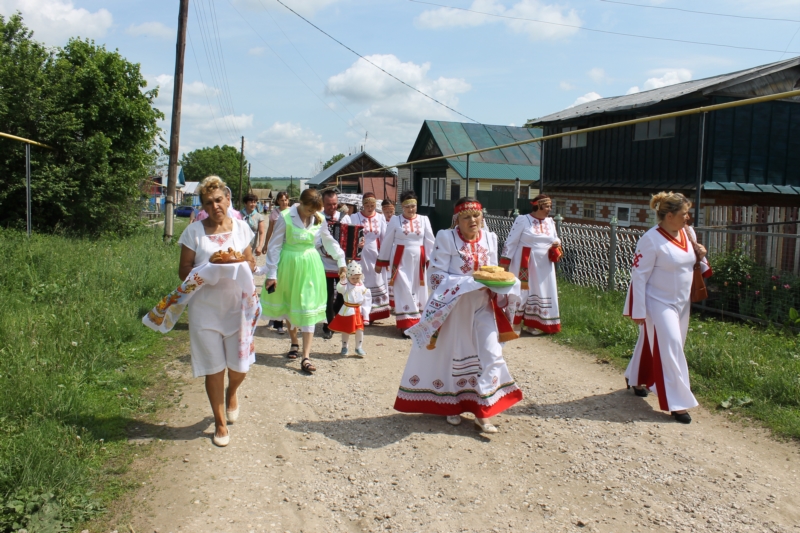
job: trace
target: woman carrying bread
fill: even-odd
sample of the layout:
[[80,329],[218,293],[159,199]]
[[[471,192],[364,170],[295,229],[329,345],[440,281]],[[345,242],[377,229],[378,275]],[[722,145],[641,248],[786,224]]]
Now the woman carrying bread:
[[533,335],[560,333],[560,322],[555,265],[550,258],[550,249],[560,245],[554,221],[548,217],[553,203],[548,195],[540,194],[531,201],[533,211],[527,215],[516,217],[507,239],[500,260],[500,265],[520,279],[522,290],[522,305],[517,309],[513,324],[519,327],[526,326]]
[[651,197],[650,207],[657,213],[658,225],[647,231],[638,241],[631,270],[631,281],[625,303],[623,314],[633,320],[639,327],[640,333],[634,353],[625,373],[626,381],[633,384],[637,395],[646,397],[648,388],[657,394],[660,408],[669,412],[678,422],[689,424],[692,419],[687,410],[699,405],[690,389],[690,380],[684,349],[691,306],[690,295],[695,263],[706,255],[706,249],[697,243],[692,229],[687,224],[691,202],[680,193],[662,192]]
[[[205,376],[205,384],[215,421],[214,444],[225,447],[229,441],[227,422],[237,421],[239,410],[237,391],[255,358],[251,352],[246,358],[239,355],[239,330],[243,327],[241,318],[242,292],[234,279],[222,279],[214,285],[208,285],[197,291],[189,302],[189,325],[192,369],[195,377]],[[255,235],[248,224],[229,215],[230,197],[227,193],[225,183],[217,176],[208,176],[199,184],[197,191],[204,211],[208,216],[198,223],[189,224],[180,237],[181,251],[178,276],[184,281],[195,267],[211,262],[212,255],[232,248],[234,252],[242,253],[252,271],[256,266],[250,245]],[[228,387],[225,391],[225,369],[228,373]]]
[[434,237],[428,217],[417,214],[417,197],[413,191],[405,191],[401,197],[403,214],[393,217],[388,224],[376,265],[376,273],[380,274],[383,268],[391,268],[389,279],[391,301],[389,305],[394,308],[398,329],[404,331],[419,322],[421,310],[425,307],[428,299],[428,288],[425,281],[427,264],[433,250]]
[[[432,292],[421,321],[407,332],[414,340],[394,407],[400,412],[433,414],[447,417],[447,422],[454,425],[461,424],[461,413],[472,413],[475,417],[474,425],[482,432],[495,433],[499,430],[489,422],[491,417],[507,409],[522,399],[522,393],[511,376],[503,357],[501,343],[517,338],[502,308],[519,301],[519,282],[497,266],[497,236],[483,228],[482,206],[475,200],[466,196],[455,203],[456,228],[438,231],[429,269],[429,281]],[[505,287],[491,290],[478,281],[477,272],[493,264],[500,272],[493,275],[512,279]]]
[[267,276],[261,298],[263,313],[268,320],[287,320],[292,343],[287,357],[297,359],[299,347],[298,328],[303,335],[303,357],[301,361],[301,370],[310,373],[317,370],[311,362],[311,346],[315,325],[326,320],[326,309],[327,293],[325,273],[321,257],[314,244],[319,236],[325,250],[337,264],[340,277],[346,272],[345,253],[331,235],[322,215],[323,202],[320,193],[314,189],[306,189],[300,196],[299,203],[282,212],[276,222],[268,248],[266,265],[263,269]]

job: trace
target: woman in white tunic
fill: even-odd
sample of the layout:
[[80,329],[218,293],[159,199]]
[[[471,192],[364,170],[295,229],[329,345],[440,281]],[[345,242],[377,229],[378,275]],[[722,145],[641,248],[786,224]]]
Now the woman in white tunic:
[[365,319],[368,323],[373,323],[378,320],[389,318],[391,312],[385,274],[376,272],[376,266],[381,246],[384,242],[387,222],[384,217],[376,211],[377,201],[374,193],[367,192],[362,197],[362,211],[351,216],[351,224],[363,227],[364,235],[364,243],[361,253],[360,263],[364,278],[363,284],[369,289],[372,296],[372,304],[371,311]]
[[393,217],[388,225],[379,255],[376,271],[379,275],[383,268],[391,268],[389,279],[393,299],[390,304],[394,309],[398,327],[402,332],[420,322],[420,311],[425,307],[428,299],[428,288],[426,284],[426,267],[435,240],[428,217],[417,214],[417,199],[414,191],[407,191],[401,196],[402,202],[403,214]]
[[555,265],[549,258],[550,249],[560,244],[553,219],[548,217],[552,206],[552,201],[547,195],[541,194],[531,201],[533,212],[527,215],[517,217],[510,231],[503,250],[500,265],[516,275],[521,282],[523,304],[517,309],[514,321],[515,327],[527,326],[535,336],[542,333],[553,334],[561,331]]
[[[242,292],[234,279],[222,279],[216,284],[203,287],[189,302],[189,326],[192,369],[195,377],[205,376],[206,388],[215,421],[214,444],[225,447],[230,441],[226,422],[233,422],[238,418],[239,410],[237,391],[255,358],[253,353],[246,357],[239,357],[239,331],[242,326],[241,318]],[[182,245],[179,269],[179,275],[183,281],[194,268],[207,263],[215,252],[231,248],[243,254],[254,270],[255,262],[250,245],[255,235],[247,223],[229,216],[230,198],[226,193],[225,183],[218,176],[209,176],[202,181],[197,190],[204,210],[208,216],[198,223],[189,224],[177,242]],[[225,393],[225,373],[227,367],[229,387]]]
[[402,379],[394,408],[400,412],[430,414],[446,416],[449,423],[457,426],[461,421],[461,414],[467,412],[474,414],[476,427],[483,432],[494,433],[498,430],[488,419],[507,409],[522,399],[522,393],[511,376],[503,357],[501,343],[517,337],[501,308],[519,301],[519,284],[491,290],[473,279],[472,274],[481,267],[497,264],[497,239],[495,234],[481,229],[483,225],[481,204],[471,198],[462,198],[456,205],[458,223],[456,229],[442,230],[437,234],[429,272],[429,280],[433,293],[425,309],[422,321],[408,331],[414,341]]
[[652,197],[650,207],[657,212],[658,225],[645,233],[638,241],[631,270],[631,280],[623,312],[640,326],[640,336],[625,375],[638,392],[642,385],[657,393],[661,410],[671,412],[677,421],[688,424],[692,420],[687,410],[699,405],[691,391],[688,367],[684,352],[691,304],[690,296],[694,264],[705,256],[706,251],[686,228],[691,202],[681,194],[661,192]]

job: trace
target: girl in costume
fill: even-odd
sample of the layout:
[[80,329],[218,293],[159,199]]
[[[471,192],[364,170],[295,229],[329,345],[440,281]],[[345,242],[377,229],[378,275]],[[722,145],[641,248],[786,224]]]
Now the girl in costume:
[[692,420],[687,410],[699,405],[691,391],[688,368],[684,352],[691,304],[690,295],[695,263],[703,259],[706,254],[705,248],[697,243],[692,229],[686,225],[691,202],[680,193],[662,192],[651,197],[650,207],[657,212],[658,225],[647,231],[638,241],[631,270],[631,281],[625,303],[623,314],[639,325],[640,333],[634,353],[625,373],[626,381],[633,383],[637,395],[646,397],[648,388],[658,395],[660,409],[671,413],[678,422],[689,424]]
[[369,322],[371,299],[370,289],[363,284],[363,276],[361,267],[358,262],[352,261],[347,268],[347,277],[342,276],[337,286],[337,292],[343,295],[344,304],[335,317],[329,327],[331,331],[340,332],[342,336],[342,344],[341,355],[348,355],[348,344],[350,335],[355,334],[356,345],[355,352],[359,357],[363,357],[367,354],[363,349],[364,326]]
[[385,273],[376,273],[376,266],[380,249],[384,240],[387,224],[384,218],[376,211],[377,201],[374,193],[368,192],[363,195],[361,211],[351,216],[351,224],[363,227],[364,239],[360,262],[364,277],[364,283],[371,293],[372,299],[371,313],[365,318],[370,324],[382,319],[389,318],[391,312]]
[[451,425],[461,424],[461,414],[467,412],[474,414],[476,428],[483,432],[495,433],[499,430],[489,422],[491,417],[507,409],[522,399],[522,393],[511,376],[503,357],[501,343],[518,338],[503,310],[519,302],[519,281],[510,286],[489,289],[474,279],[472,274],[483,266],[497,265],[497,236],[483,228],[482,206],[475,200],[466,196],[456,203],[457,225],[454,229],[440,231],[437,235],[429,269],[429,280],[432,293],[420,322],[407,331],[414,341],[402,379],[394,408],[400,412],[443,415]]
[[326,320],[326,303],[327,297],[324,268],[319,254],[315,247],[315,241],[319,236],[326,252],[338,265],[340,276],[346,272],[344,252],[330,234],[328,226],[319,212],[322,208],[322,196],[314,189],[307,189],[301,194],[299,203],[282,212],[275,224],[268,250],[266,264],[258,273],[265,273],[267,278],[261,297],[264,317],[273,320],[287,320],[292,343],[287,357],[297,359],[299,346],[297,330],[302,331],[303,349],[302,370],[310,373],[316,370],[310,359],[311,346],[315,325]]
[[533,211],[529,215],[517,216],[507,238],[499,264],[514,274],[521,282],[523,304],[517,309],[513,324],[521,329],[522,325],[527,326],[533,335],[559,333],[561,328],[560,323],[555,265],[549,257],[551,248],[560,245],[554,222],[549,216],[553,201],[546,195],[540,194],[531,201]]
[[414,191],[406,191],[401,197],[403,211],[402,215],[394,216],[388,224],[377,262],[376,273],[380,274],[383,268],[391,268],[389,276],[389,284],[392,289],[392,300],[390,304],[394,309],[397,321],[397,327],[403,332],[419,322],[421,310],[425,307],[428,299],[428,288],[426,284],[426,266],[434,245],[434,237],[428,217],[417,214],[417,199]]

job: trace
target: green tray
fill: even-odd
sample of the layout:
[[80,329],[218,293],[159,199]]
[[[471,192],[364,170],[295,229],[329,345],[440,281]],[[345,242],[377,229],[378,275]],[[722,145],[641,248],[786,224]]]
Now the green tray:
[[493,280],[486,280],[476,279],[474,280],[489,287],[504,287],[513,286],[517,281],[516,279],[512,280],[505,281]]

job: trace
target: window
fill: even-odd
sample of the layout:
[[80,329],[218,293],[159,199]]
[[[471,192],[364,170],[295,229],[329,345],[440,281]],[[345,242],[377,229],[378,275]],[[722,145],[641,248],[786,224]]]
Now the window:
[[664,138],[670,138],[675,136],[676,120],[674,117],[655,121],[640,123],[635,125],[634,137],[634,141],[650,140]]
[[596,218],[595,212],[596,212],[596,202],[583,201],[583,218],[594,219]]
[[404,192],[410,189],[410,179],[405,177],[402,181],[400,193]]
[[435,202],[438,197],[438,178],[431,178],[430,181],[429,197],[427,205],[431,206],[435,206]]
[[451,179],[451,185],[450,194],[452,200],[456,200],[460,199],[461,195],[461,179]]
[[427,177],[422,179],[421,202],[421,206],[428,206],[428,200],[429,180]]
[[630,225],[631,213],[631,208],[630,204],[616,204],[615,211],[616,209],[616,216],[619,226],[627,227]]
[[[573,135],[562,137],[562,149],[576,148],[585,147],[587,144],[587,133],[580,133],[582,134]],[[561,132],[567,132],[574,131],[578,129],[577,127],[564,127]]]
[[553,211],[552,209],[553,216],[558,215],[564,216],[565,212],[565,200],[558,200],[552,199],[553,207]]
[[438,199],[446,199],[446,187],[447,179],[445,178],[438,178],[439,182],[438,191]]
[[492,191],[505,192],[509,192],[513,193],[514,191],[514,186],[512,185],[492,185]]

